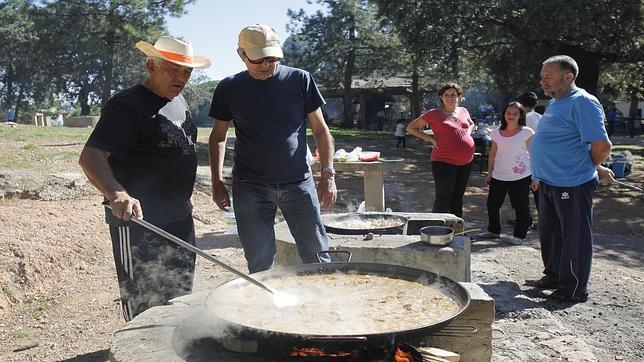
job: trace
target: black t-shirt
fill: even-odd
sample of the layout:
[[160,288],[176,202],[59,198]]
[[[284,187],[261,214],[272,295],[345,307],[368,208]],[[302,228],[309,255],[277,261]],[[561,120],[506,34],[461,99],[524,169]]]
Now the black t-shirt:
[[236,135],[233,174],[236,177],[271,183],[287,183],[301,181],[310,176],[310,169],[306,161],[307,146],[306,142],[307,114],[314,111],[322,105],[324,101],[311,75],[305,70],[279,65],[275,75],[265,80],[254,79],[245,71],[226,78],[219,83],[214,93],[209,115],[219,121],[234,121]]
[[[141,85],[137,85],[113,96],[104,107],[99,121],[86,144],[92,147],[110,152],[108,162],[117,181],[124,186],[128,193],[141,201],[145,221],[158,224],[181,220],[190,215],[189,200],[192,194],[196,173],[197,164],[196,145],[197,129],[192,121],[188,106],[181,94],[170,101],[157,95]],[[108,222],[116,221],[108,213]]]

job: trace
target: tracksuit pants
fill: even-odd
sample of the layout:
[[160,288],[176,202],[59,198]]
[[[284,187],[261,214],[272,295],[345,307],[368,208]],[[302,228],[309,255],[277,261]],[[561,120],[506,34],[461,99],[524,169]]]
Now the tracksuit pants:
[[540,181],[539,190],[539,220],[538,227],[540,238],[542,259],[544,264],[544,274],[548,277],[559,281],[558,291],[569,296],[579,296],[586,293],[590,277],[593,251],[592,224],[592,197],[598,181],[594,179],[581,185],[573,187],[562,187],[552,186]]
[[[116,222],[110,222],[110,231],[124,317],[127,322],[149,308],[160,305],[164,305],[171,299],[191,293],[193,282],[196,255],[159,235],[133,222],[124,222],[120,220]],[[195,236],[193,219],[191,215],[186,219],[156,226],[193,245],[195,244]]]

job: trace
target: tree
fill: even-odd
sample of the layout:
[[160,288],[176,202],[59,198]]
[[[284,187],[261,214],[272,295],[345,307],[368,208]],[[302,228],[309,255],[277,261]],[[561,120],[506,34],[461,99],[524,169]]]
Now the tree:
[[2,82],[2,88],[0,88],[2,102],[6,108],[14,105],[16,112],[16,118],[18,118],[22,107],[27,105],[25,101],[28,98],[38,98],[42,99],[45,92],[35,92],[36,84],[45,87],[43,72],[43,68],[38,66],[38,50],[37,45],[38,37],[34,30],[35,26],[32,15],[33,6],[30,1],[22,0],[13,0],[0,3],[0,54],[0,75]]
[[325,4],[328,10],[326,13],[319,11],[312,15],[307,15],[302,9],[295,11],[289,9],[288,14],[291,20],[287,28],[293,35],[285,44],[285,64],[295,64],[314,73],[317,81],[327,87],[339,87],[343,89],[344,118],[343,127],[352,127],[355,108],[353,104],[352,83],[355,76],[370,76],[378,69],[383,76],[397,69],[397,58],[394,51],[398,42],[387,28],[381,28],[373,2],[362,0],[316,0],[320,4]]
[[182,93],[188,104],[192,115],[193,121],[197,126],[212,126],[212,120],[208,115],[213,93],[219,82],[220,81],[207,81],[208,77],[199,69],[195,69],[192,75],[189,83]]
[[464,0],[456,3],[443,0],[400,0],[395,2],[379,0],[380,13],[393,25],[412,53],[423,49],[431,58],[431,63],[438,65],[435,70],[460,76],[466,75],[462,68],[469,61],[463,61],[464,56],[475,61],[467,71],[479,71],[479,65],[486,69],[499,89],[508,95],[527,89],[533,89],[537,82],[541,62],[551,55],[568,54],[577,60],[581,69],[577,84],[592,93],[597,93],[598,80],[602,67],[615,62],[632,63],[644,58],[642,51],[642,6],[640,0],[573,0],[566,2],[555,0],[534,1],[530,0],[494,0],[486,2],[484,6],[478,1]]
[[399,1],[377,0],[378,11],[384,23],[393,27],[409,55],[407,64],[412,74],[412,117],[416,118],[421,114],[423,93],[428,83],[422,84],[422,79],[435,79],[439,81],[456,80],[460,77],[459,63],[462,38],[460,23],[460,5],[457,12],[451,2],[439,0],[435,1],[419,1],[405,0]]

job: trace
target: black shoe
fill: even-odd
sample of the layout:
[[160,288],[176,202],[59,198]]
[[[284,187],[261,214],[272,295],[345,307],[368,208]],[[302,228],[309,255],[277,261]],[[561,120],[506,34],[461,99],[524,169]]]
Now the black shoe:
[[546,298],[564,302],[577,303],[585,303],[588,299],[588,292],[583,293],[579,293],[575,295],[571,296],[565,294],[558,289],[546,296]]
[[557,289],[558,287],[558,281],[550,277],[545,276],[539,279],[527,280],[525,280],[524,285],[529,286],[540,289]]

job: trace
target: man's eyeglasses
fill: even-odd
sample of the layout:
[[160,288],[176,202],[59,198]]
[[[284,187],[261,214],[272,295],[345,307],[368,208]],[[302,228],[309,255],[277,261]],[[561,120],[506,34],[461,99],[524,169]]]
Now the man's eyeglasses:
[[250,59],[244,52],[244,55],[248,61],[252,64],[259,65],[265,63],[267,63],[272,64],[279,61],[281,59],[277,57],[267,57],[255,60]]

